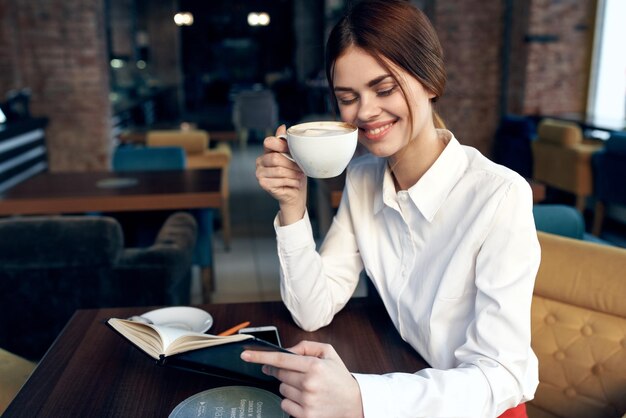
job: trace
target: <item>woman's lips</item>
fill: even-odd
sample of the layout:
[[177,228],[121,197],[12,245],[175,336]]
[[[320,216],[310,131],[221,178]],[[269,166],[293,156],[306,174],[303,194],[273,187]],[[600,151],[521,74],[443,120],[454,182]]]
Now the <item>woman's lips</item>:
[[394,122],[389,122],[384,124],[380,124],[376,126],[368,125],[370,126],[363,126],[359,128],[363,133],[366,138],[370,140],[377,140],[383,137],[391,128],[395,124],[395,120]]

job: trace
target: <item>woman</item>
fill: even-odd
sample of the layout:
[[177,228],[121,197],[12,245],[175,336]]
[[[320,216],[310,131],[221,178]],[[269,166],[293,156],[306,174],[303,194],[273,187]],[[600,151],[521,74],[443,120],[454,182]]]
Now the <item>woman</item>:
[[259,185],[278,200],[280,209],[275,224],[281,268],[281,294],[295,321],[307,331],[326,326],[350,299],[363,268],[379,293],[397,330],[432,367],[412,374],[400,373],[377,375],[350,374],[330,345],[303,341],[291,349],[301,356],[247,351],[241,354],[244,360],[264,364],[265,372],[279,378],[284,410],[295,417],[438,417],[496,417],[508,410],[507,416],[526,416],[523,403],[532,398],[537,384],[537,360],[530,347],[530,305],[540,254],[532,213],[532,198],[529,184],[515,173],[488,160],[473,148],[461,146],[452,133],[444,129],[432,106],[441,95],[445,85],[442,51],[433,27],[419,10],[402,0],[366,0],[358,4],[334,27],[327,44],[327,76],[343,120],[359,126],[359,141],[370,153],[351,161],[339,210],[318,254],[306,209],[306,179],[297,166],[279,154],[288,150],[284,141],[272,136],[264,140],[265,153],[256,160]]

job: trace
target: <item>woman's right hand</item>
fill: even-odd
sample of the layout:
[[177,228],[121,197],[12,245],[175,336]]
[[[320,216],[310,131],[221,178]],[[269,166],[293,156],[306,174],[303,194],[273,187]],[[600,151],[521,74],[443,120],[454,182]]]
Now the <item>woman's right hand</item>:
[[296,222],[302,218],[306,209],[307,183],[307,178],[298,165],[280,153],[289,153],[287,142],[277,136],[286,133],[286,127],[282,125],[276,130],[276,136],[270,136],[264,139],[264,153],[256,159],[256,176],[260,186],[279,202],[280,210],[279,219],[282,226]]

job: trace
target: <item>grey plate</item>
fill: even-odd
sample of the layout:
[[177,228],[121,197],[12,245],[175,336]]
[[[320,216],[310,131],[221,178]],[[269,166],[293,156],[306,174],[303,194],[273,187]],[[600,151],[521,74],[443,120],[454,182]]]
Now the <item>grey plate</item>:
[[281,398],[269,391],[253,387],[243,386],[225,386],[201,392],[188,398],[179,404],[170,414],[168,418],[225,417],[250,417],[261,418],[290,418],[287,414],[280,409]]

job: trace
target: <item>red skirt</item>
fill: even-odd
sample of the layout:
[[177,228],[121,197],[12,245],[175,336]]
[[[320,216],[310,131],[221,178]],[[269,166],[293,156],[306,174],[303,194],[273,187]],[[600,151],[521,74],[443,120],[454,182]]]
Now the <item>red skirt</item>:
[[522,403],[517,406],[506,411],[497,418],[527,418],[526,408],[524,403]]

